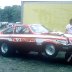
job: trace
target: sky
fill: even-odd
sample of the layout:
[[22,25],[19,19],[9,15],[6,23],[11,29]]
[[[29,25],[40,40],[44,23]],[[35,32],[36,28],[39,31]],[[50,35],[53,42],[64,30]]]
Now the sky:
[[72,1],[72,0],[20,0],[23,1]]
[[4,8],[6,6],[18,5],[21,5],[21,0],[0,0],[0,8]]
[[72,1],[72,0],[0,0],[0,8],[4,8],[6,6],[19,5],[21,5],[21,1]]

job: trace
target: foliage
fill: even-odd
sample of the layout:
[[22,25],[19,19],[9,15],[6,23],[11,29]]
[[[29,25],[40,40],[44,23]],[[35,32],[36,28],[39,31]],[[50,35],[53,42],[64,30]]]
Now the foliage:
[[6,6],[4,9],[0,9],[0,22],[4,22],[2,21],[7,22],[19,22],[21,19],[21,6],[13,5],[15,6],[10,7],[12,6]]

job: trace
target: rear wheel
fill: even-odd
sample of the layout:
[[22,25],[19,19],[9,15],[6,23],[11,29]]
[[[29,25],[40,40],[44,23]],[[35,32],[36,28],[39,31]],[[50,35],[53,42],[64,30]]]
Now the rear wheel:
[[46,56],[52,58],[52,57],[56,57],[57,53],[58,55],[58,51],[55,46],[56,45],[50,44],[46,44],[45,47],[45,52]]
[[1,51],[2,56],[8,56],[12,55],[13,51],[14,52],[12,47],[11,47],[9,43],[5,43],[5,42],[1,44],[0,53]]

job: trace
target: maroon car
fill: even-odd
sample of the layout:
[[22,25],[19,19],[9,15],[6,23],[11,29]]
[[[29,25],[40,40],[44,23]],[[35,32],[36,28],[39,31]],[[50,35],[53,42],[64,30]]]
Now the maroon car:
[[65,52],[70,48],[72,39],[72,35],[70,38],[70,35],[66,34],[60,34],[56,33],[58,34],[52,32],[46,28],[42,25],[38,24],[31,24],[33,25],[28,24],[24,24],[22,25],[14,25],[8,28],[1,30],[0,35],[0,51],[3,56],[7,56],[12,54],[16,52],[17,51],[25,54],[30,52],[32,51],[37,52],[41,54],[44,54],[48,57],[56,57],[59,52]]

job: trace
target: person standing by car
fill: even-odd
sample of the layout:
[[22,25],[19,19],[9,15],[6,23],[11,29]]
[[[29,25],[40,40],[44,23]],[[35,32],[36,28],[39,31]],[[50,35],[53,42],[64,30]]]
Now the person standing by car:
[[70,19],[70,21],[68,25],[66,27],[66,32],[64,33],[72,34],[72,19]]
[[[64,33],[71,34],[72,34],[72,19],[70,19],[70,21],[68,25],[66,27],[66,32]],[[70,49],[66,52],[65,57],[66,61],[68,62],[72,61],[72,52],[71,54]]]

